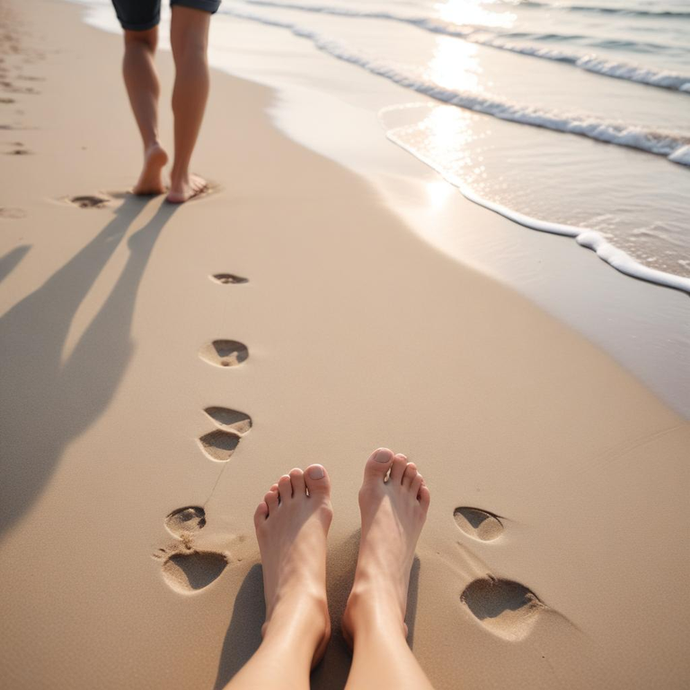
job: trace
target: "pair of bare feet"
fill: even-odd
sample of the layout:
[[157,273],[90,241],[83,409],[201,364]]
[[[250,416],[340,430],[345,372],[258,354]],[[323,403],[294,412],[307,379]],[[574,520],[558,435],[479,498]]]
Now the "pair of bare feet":
[[207,190],[207,182],[202,178],[187,171],[179,174],[174,168],[171,175],[171,183],[168,190],[163,180],[163,170],[168,162],[168,155],[159,142],[155,142],[146,149],[144,156],[144,163],[140,178],[132,190],[134,194],[144,196],[164,194],[167,190],[167,201],[171,203],[183,203]]
[[[309,636],[313,647],[312,666],[319,662],[329,640],[330,630],[326,591],[326,541],[333,514],[331,506],[329,477],[322,465],[311,465],[305,470],[293,469],[270,488],[257,508],[254,519],[262,559],[266,608],[266,621],[263,627],[264,641],[271,637],[297,633]],[[416,467],[404,455],[382,448],[375,451],[366,462],[359,498],[362,526],[358,560],[354,582],[343,619],[343,635],[352,646],[359,637],[384,628],[404,637],[407,632],[404,621],[410,573],[417,541],[425,522],[430,500],[430,493]]]

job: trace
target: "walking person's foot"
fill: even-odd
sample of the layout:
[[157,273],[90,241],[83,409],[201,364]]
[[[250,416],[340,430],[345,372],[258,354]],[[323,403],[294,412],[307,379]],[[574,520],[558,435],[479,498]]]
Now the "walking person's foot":
[[183,203],[202,193],[208,189],[208,183],[201,177],[194,174],[189,174],[181,177],[177,177],[173,175],[169,191],[167,197],[167,201],[171,203]]
[[394,455],[389,449],[381,448],[374,452],[365,465],[364,478],[359,497],[362,526],[359,553],[353,586],[343,618],[343,630],[346,638],[351,644],[360,630],[382,634],[408,634],[404,621],[410,574],[417,542],[425,521],[430,501],[430,493],[416,467],[402,454]]
[[146,149],[144,156],[144,165],[139,180],[132,190],[135,195],[157,195],[165,192],[165,187],[162,177],[162,172],[164,167],[168,161],[168,155],[159,143],[155,142]]
[[312,465],[304,471],[295,468],[274,484],[256,509],[254,519],[261,555],[266,606],[266,620],[262,629],[263,638],[299,635],[313,643],[314,653],[312,663],[316,664],[323,654],[330,635],[330,620],[327,607],[326,586],[326,540],[332,517],[330,498],[330,481],[322,465]]

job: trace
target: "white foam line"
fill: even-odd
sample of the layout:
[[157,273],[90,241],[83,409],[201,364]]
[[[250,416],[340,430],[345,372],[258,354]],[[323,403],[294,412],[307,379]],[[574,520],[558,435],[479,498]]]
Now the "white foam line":
[[671,18],[686,18],[690,17],[690,12],[685,11],[663,10],[647,10],[640,8],[618,8],[607,6],[570,5],[545,2],[541,2],[534,0],[503,0],[503,4],[515,7],[535,7],[553,10],[608,14],[631,16],[660,17]]
[[362,53],[357,53],[341,42],[335,41],[291,22],[274,19],[225,7],[225,12],[240,18],[290,30],[294,35],[310,40],[318,49],[346,62],[357,65],[376,75],[384,77],[404,87],[446,103],[505,120],[544,128],[565,133],[578,134],[595,140],[641,150],[667,157],[674,162],[683,165],[690,165],[690,158],[684,152],[690,144],[690,138],[674,133],[650,130],[620,122],[606,122],[588,114],[568,113],[515,103],[495,96],[466,91],[452,90],[431,82],[412,77],[398,70],[393,66],[371,59]]
[[[596,252],[599,257],[620,272],[626,275],[653,283],[690,293],[690,279],[665,272],[642,265],[625,252],[609,242],[597,231],[586,228],[540,220],[519,212],[499,203],[486,199],[477,193],[461,179],[448,173],[438,166],[432,159],[420,154],[403,142],[399,137],[403,132],[414,131],[418,125],[409,125],[386,130],[386,135],[388,139],[430,167],[461,192],[468,200],[497,213],[523,226],[540,231],[574,238],[577,243]],[[383,125],[382,115],[389,111],[399,110],[401,106],[390,106],[379,110],[379,119]],[[414,107],[430,107],[416,103]]]
[[523,55],[565,63],[600,75],[690,94],[690,75],[664,70],[658,70],[631,63],[611,61],[594,54],[585,55],[513,41],[484,27],[458,25],[426,17],[407,17],[388,12],[366,11],[335,7],[307,5],[289,2],[279,2],[272,0],[241,0],[247,4],[354,18],[364,18],[394,21],[412,25],[432,33],[443,34],[473,43]]

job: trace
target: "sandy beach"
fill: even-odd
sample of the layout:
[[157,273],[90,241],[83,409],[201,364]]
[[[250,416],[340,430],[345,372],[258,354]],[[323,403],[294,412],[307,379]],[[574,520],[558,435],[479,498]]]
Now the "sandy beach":
[[[313,689],[343,688],[351,658],[338,626],[354,571],[359,524],[356,496],[365,459],[375,447],[390,446],[416,462],[432,492],[430,515],[417,550],[407,615],[412,649],[437,690],[595,688],[680,690],[690,684],[688,655],[690,424],[604,351],[503,283],[435,249],[410,229],[365,179],[289,139],[270,120],[275,94],[264,86],[213,71],[211,97],[193,167],[212,181],[211,193],[180,207],[128,194],[142,154],[120,75],[121,40],[81,23],[80,8],[63,2],[6,0],[0,8],[2,186],[0,194],[0,350],[2,355],[0,482],[0,677],[6,690],[151,688],[221,690],[259,645],[264,609],[259,555],[251,519],[256,505],[270,485],[291,468],[321,462],[331,473],[335,517],[329,539],[328,584],[334,635],[324,659],[312,674]],[[173,69],[169,52],[158,54],[165,105],[169,102]],[[481,208],[472,212],[472,223],[508,223]],[[168,107],[161,110],[163,139],[172,139]]]

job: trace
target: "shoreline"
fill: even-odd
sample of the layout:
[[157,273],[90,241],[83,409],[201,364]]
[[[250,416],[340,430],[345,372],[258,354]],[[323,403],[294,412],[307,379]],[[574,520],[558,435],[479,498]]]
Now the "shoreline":
[[[418,154],[401,140],[397,133],[406,129],[405,127],[395,127],[387,131],[387,136],[391,141],[422,161],[449,183],[459,190],[462,195],[470,201],[509,220],[528,229],[557,235],[574,239],[577,244],[594,252],[599,258],[624,275],[662,287],[690,294],[690,277],[685,277],[648,267],[640,263],[624,251],[606,240],[600,232],[589,228],[549,221],[522,213],[502,204],[489,200],[478,193],[469,185],[465,184],[461,178],[446,172],[432,161]],[[379,115],[384,115],[385,109]]]
[[[401,220],[372,183],[283,135],[273,120],[279,92],[214,71],[209,107],[194,166],[220,186],[216,192],[180,208],[113,194],[103,208],[79,208],[58,199],[126,189],[136,174],[141,152],[119,74],[120,41],[79,22],[81,7],[39,0],[36,13],[12,1],[21,46],[8,63],[12,84],[22,75],[37,78],[34,94],[17,94],[1,142],[20,142],[31,154],[9,157],[1,206],[22,209],[24,218],[4,217],[1,255],[12,260],[2,285],[2,344],[8,366],[1,398],[3,416],[2,527],[3,626],[0,665],[16,688],[158,687],[220,690],[258,643],[262,612],[260,573],[251,519],[255,505],[271,483],[291,466],[322,462],[331,472],[336,517],[330,541],[329,591],[335,636],[311,683],[321,690],[342,687],[350,657],[337,631],[357,544],[356,493],[365,456],[375,446],[390,445],[417,462],[432,490],[432,509],[418,549],[419,563],[410,607],[413,649],[438,690],[455,689],[460,680],[479,687],[592,688],[605,679],[607,688],[681,687],[690,677],[681,642],[687,601],[682,574],[688,565],[673,528],[687,524],[685,448],[690,440],[690,426],[601,350],[499,281],[438,251]],[[167,515],[186,506],[202,507],[207,521],[188,558],[208,551],[227,564],[198,590],[168,580],[171,558],[181,547],[164,523]],[[487,622],[473,614],[466,597],[493,577],[526,587],[545,605],[537,611],[497,600],[501,613]],[[200,439],[221,430],[204,410],[220,405],[250,415],[253,424],[226,462],[205,451]],[[491,542],[467,532],[454,516],[463,505],[500,514],[505,531]],[[207,361],[208,344],[218,338],[238,340],[250,353],[242,366],[223,368]],[[170,140],[171,55],[161,53],[162,137]],[[481,227],[490,214],[462,200],[463,222]],[[219,285],[208,277],[223,271],[249,278],[247,284]]]
[[[462,192],[414,155],[388,141],[380,120],[380,111],[418,98],[420,104],[436,102],[392,84],[392,91],[374,75],[351,73],[356,68],[313,50],[310,42],[282,34],[283,30],[241,21],[232,37],[240,47],[236,50],[222,50],[211,41],[211,63],[222,72],[276,89],[277,98],[271,108],[272,123],[296,142],[347,167],[376,187],[388,206],[424,240],[463,265],[469,265],[505,283],[610,354],[686,419],[690,417],[690,304],[686,293],[624,275],[610,275],[610,267],[597,256],[587,256],[558,236],[526,228],[460,196]],[[274,74],[279,54],[297,52],[306,74],[311,74],[316,86],[308,89],[286,69]],[[260,43],[267,56],[244,52],[243,30],[270,31],[271,46]],[[85,16],[87,23],[112,33],[113,19],[108,7]],[[325,136],[312,123],[312,112],[338,130],[338,137]],[[339,87],[353,76],[363,95]],[[319,68],[335,83],[317,77]],[[438,188],[446,184],[456,197]],[[164,34],[161,46],[167,50]]]

